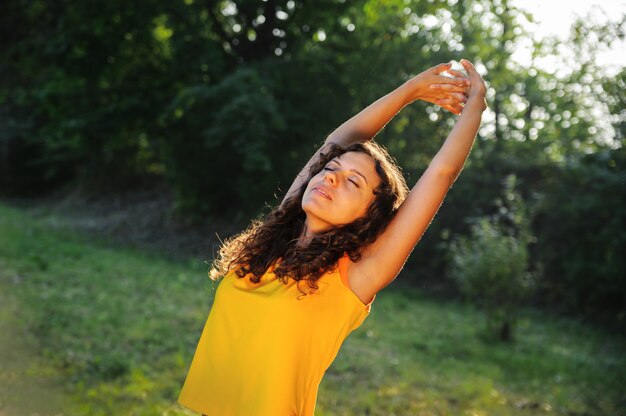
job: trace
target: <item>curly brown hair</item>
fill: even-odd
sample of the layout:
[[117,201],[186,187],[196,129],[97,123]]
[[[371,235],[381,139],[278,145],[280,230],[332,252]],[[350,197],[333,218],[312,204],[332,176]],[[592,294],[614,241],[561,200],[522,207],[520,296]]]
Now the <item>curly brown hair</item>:
[[[214,281],[227,274],[234,265],[237,277],[242,278],[252,273],[251,282],[258,283],[267,270],[279,260],[278,265],[272,272],[284,283],[291,277],[299,283],[305,279],[311,289],[319,289],[315,282],[327,271],[334,270],[340,257],[346,252],[352,261],[357,262],[361,259],[361,249],[374,242],[393,218],[408,192],[408,187],[399,167],[384,147],[372,141],[354,143],[346,147],[330,142],[328,152],[320,152],[320,159],[311,166],[308,177],[301,187],[280,206],[254,220],[246,230],[224,242],[219,250],[218,257],[213,264],[208,276]],[[308,245],[304,247],[296,245],[305,225],[306,215],[301,205],[304,193],[310,180],[332,159],[346,152],[363,152],[374,158],[376,171],[382,181],[374,191],[375,197],[365,215],[349,224],[338,226],[314,236]]]

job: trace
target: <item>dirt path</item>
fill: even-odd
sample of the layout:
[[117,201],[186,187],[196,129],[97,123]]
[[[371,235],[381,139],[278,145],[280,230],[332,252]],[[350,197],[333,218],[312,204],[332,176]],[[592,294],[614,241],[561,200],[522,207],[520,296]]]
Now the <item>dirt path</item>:
[[67,409],[67,398],[62,389],[63,383],[56,370],[47,365],[37,354],[34,340],[20,320],[20,306],[15,297],[11,295],[9,285],[0,282],[0,416],[54,416],[68,414],[63,412]]

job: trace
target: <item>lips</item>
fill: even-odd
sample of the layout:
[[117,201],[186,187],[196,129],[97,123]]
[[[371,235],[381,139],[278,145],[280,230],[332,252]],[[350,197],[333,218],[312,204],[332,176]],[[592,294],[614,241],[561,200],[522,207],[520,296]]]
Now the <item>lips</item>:
[[332,200],[332,196],[331,198],[329,191],[326,188],[322,187],[316,187],[312,190],[318,192],[321,196],[330,200]]

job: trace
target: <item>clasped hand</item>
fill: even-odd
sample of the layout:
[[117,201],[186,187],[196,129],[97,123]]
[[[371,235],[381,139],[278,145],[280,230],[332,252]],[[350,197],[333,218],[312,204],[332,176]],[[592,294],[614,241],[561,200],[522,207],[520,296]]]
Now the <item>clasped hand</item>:
[[[463,59],[461,63],[469,75],[469,76],[459,71],[451,69],[453,63],[445,63],[437,65],[421,73],[407,81],[411,101],[418,99],[433,103],[453,113],[458,115],[462,112],[464,105],[470,97],[476,97],[484,102],[486,88],[483,79],[470,62]],[[446,72],[453,77],[440,74]]]

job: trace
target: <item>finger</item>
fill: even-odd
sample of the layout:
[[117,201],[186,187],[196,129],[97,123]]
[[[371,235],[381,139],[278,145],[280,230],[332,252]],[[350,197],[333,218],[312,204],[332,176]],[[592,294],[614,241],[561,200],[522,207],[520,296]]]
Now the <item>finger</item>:
[[428,89],[431,89],[439,91],[452,92],[456,92],[465,93],[466,91],[466,87],[464,86],[460,86],[447,83],[443,84],[431,84]]
[[473,64],[469,61],[465,59],[461,59],[460,62],[470,75],[470,76],[474,74],[478,74]]
[[463,103],[467,101],[467,98],[465,94],[454,92],[452,92],[447,96],[457,102],[461,102]]
[[468,78],[467,74],[453,69],[449,69],[447,72],[450,74],[455,76],[456,77],[461,78],[468,79]]
[[461,111],[454,106],[450,105],[446,105],[446,106],[441,107],[453,113],[454,114],[459,115]]
[[439,105],[440,107],[448,109],[448,108],[452,108],[459,112],[464,108],[461,102],[455,100],[450,98],[443,98],[445,99],[440,99],[435,101],[435,104]]
[[458,103],[451,106],[452,107],[457,111],[457,114],[460,114],[463,110],[464,108],[465,107]]
[[444,63],[437,65],[434,67],[433,68],[433,72],[436,74],[438,74],[447,70],[451,68],[452,64],[451,62],[447,63]]
[[435,101],[435,105],[436,104],[442,107],[450,106],[456,103],[455,102],[453,99],[447,98],[443,98]]
[[470,83],[469,78],[465,76],[461,77],[449,77],[441,75],[440,75],[436,77],[436,81],[433,83],[448,84],[460,86],[468,86]]

